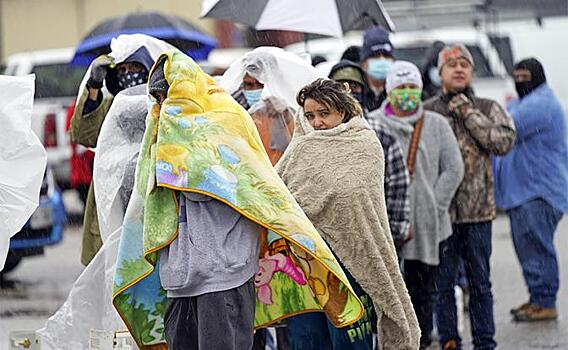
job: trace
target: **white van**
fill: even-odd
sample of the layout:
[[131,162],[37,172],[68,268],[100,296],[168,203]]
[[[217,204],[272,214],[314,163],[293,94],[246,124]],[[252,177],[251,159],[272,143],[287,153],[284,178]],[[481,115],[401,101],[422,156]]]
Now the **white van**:
[[47,149],[48,163],[54,172],[57,183],[64,188],[68,188],[70,184],[70,167],[69,162],[71,151],[68,134],[66,130],[66,121],[67,111],[77,94],[80,83],[86,71],[86,67],[73,66],[69,64],[74,54],[74,48],[57,49],[20,53],[9,56],[6,62],[6,66],[3,75],[24,76],[32,73],[36,75],[35,97],[33,109],[32,128]]
[[[466,45],[472,54],[475,63],[474,72],[473,88],[478,96],[492,98],[504,106],[507,100],[515,95],[513,81],[507,73],[503,60],[487,35],[474,29],[452,28],[445,28],[437,30],[413,31],[393,33],[390,37],[395,49],[394,53],[397,59],[410,61],[421,67],[425,64],[427,50],[438,40],[448,44],[460,42]],[[298,43],[287,46],[286,50],[300,54],[307,50],[312,56],[319,55],[324,57],[329,61],[317,66],[326,75],[334,64],[339,61],[344,50],[351,45],[362,45],[362,32],[354,32],[340,39],[333,38],[312,40],[306,43]]]

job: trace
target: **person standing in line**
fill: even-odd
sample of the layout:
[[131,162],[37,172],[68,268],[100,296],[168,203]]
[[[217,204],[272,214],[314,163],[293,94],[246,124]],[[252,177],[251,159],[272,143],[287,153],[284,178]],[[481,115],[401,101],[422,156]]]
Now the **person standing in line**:
[[420,333],[415,313],[398,266],[396,252],[390,232],[384,193],[384,159],[382,147],[374,132],[363,118],[361,106],[350,94],[347,85],[328,79],[319,79],[299,90],[297,97],[298,103],[302,108],[296,113],[296,128],[293,139],[284,155],[276,166],[277,172],[338,259],[355,291],[365,306],[363,317],[358,322],[342,328],[334,327],[329,318],[320,312],[303,313],[287,319],[291,345],[294,350],[372,350],[374,346],[373,331],[378,323],[378,340],[381,348],[387,350],[417,349]]
[[442,92],[424,103],[425,109],[434,111],[446,117],[456,136],[463,157],[464,167],[464,178],[453,199],[450,210],[454,233],[440,245],[440,262],[437,281],[438,299],[436,310],[440,344],[444,350],[461,349],[461,340],[457,327],[457,314],[454,288],[461,257],[465,264],[465,270],[470,288],[469,308],[474,348],[476,350],[494,349],[497,345],[495,339],[495,330],[490,275],[490,260],[492,249],[492,221],[496,216],[493,182],[492,155],[504,155],[513,147],[516,135],[515,127],[511,118],[499,104],[492,100],[477,97],[471,87],[474,61],[472,55],[462,43],[443,48],[438,57],[439,72],[442,82]]
[[[397,139],[389,129],[374,119],[370,119],[367,112],[363,109],[363,115],[371,127],[375,132],[383,148],[385,160],[385,173],[384,180],[385,198],[390,229],[394,242],[398,249],[412,238],[409,234],[410,218],[409,190],[410,178],[405,162],[403,151],[400,144]],[[344,60],[333,66],[329,74],[329,78],[349,85],[351,95],[359,102],[362,108],[364,108],[364,92],[368,87],[363,69],[358,64]]]
[[[192,349],[250,349],[253,344],[255,305],[254,275],[258,270],[258,261],[261,231],[261,227],[226,204],[207,195],[191,192],[180,192],[178,196],[179,204],[178,236],[170,245],[160,250],[160,281],[168,296],[168,304],[165,314],[164,332],[168,347],[173,350]],[[170,87],[165,75],[165,59],[156,64],[148,83],[148,91],[155,99],[160,110],[167,98]]]
[[320,77],[320,73],[314,68],[295,55],[275,47],[260,47],[247,53],[231,65],[220,80],[220,85],[252,116],[265,148],[273,165],[279,160],[289,143],[294,130],[294,114],[299,107],[295,100],[295,95],[302,86]]
[[389,38],[389,33],[380,27],[376,26],[364,32],[363,44],[360,55],[362,68],[366,71],[368,78],[369,88],[365,93],[365,107],[369,112],[379,108],[386,98],[385,83],[387,75],[391,66],[395,59],[393,54],[394,48]]
[[[238,60],[233,63],[223,76],[220,83],[232,96],[252,116],[264,147],[273,165],[281,158],[291,139],[294,129],[294,114],[298,106],[295,100],[296,93],[304,84],[312,81],[319,77],[319,72],[296,56],[279,48],[271,47],[261,47],[247,53]],[[273,342],[271,333],[266,329],[260,329],[255,332],[253,350],[263,350],[267,343]],[[275,329],[277,350],[289,350],[287,329],[280,325]]]
[[[114,51],[107,55],[102,55],[95,59],[91,65],[89,77],[78,99],[70,125],[70,138],[72,143],[89,148],[95,148],[101,127],[116,95],[121,91],[147,82],[149,70],[155,62],[147,48],[148,40],[145,36],[139,37],[133,36],[131,40],[140,42],[140,46],[127,57],[117,62],[112,55],[119,53]],[[103,244],[101,237],[96,206],[94,186],[91,181],[86,199],[83,223],[83,237],[81,257],[81,263],[86,266],[89,264]]]
[[496,202],[498,207],[506,210],[509,217],[515,250],[521,266],[530,297],[527,302],[511,310],[514,319],[519,322],[552,320],[557,318],[556,300],[559,287],[559,277],[557,257],[554,242],[554,235],[558,224],[564,213],[568,212],[568,161],[567,122],[565,113],[558,99],[547,83],[543,67],[537,59],[531,58],[520,61],[515,65],[513,75],[519,99],[511,103],[508,107],[517,129],[517,141],[511,152],[504,157],[496,158]]
[[424,111],[421,100],[422,84],[420,71],[414,64],[404,61],[396,61],[393,65],[386,79],[387,100],[380,110],[370,113],[370,118],[377,121],[393,132],[402,145],[407,158],[407,165],[411,176],[410,197],[410,229],[413,233],[414,238],[402,247],[403,267],[404,277],[421,329],[420,349],[425,349],[432,343],[431,336],[433,328],[433,310],[435,291],[435,281],[439,259],[439,244],[452,234],[449,210],[451,201],[463,177],[463,163],[458,144],[452,130],[443,116],[431,111]]

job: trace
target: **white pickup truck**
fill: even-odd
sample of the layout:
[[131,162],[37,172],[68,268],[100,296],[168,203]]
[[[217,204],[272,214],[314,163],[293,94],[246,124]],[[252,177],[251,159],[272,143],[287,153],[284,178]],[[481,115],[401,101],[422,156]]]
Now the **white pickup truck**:
[[[460,42],[466,45],[472,54],[475,62],[473,88],[478,96],[490,98],[495,100],[504,106],[509,99],[515,95],[514,82],[507,73],[504,62],[496,48],[492,44],[488,35],[472,28],[445,28],[437,30],[411,31],[391,34],[390,38],[395,48],[394,52],[396,59],[410,61],[421,67],[426,59],[426,53],[436,40],[449,44]],[[326,74],[340,58],[345,49],[352,45],[362,45],[362,33],[354,32],[342,38],[320,39],[312,40],[307,43],[299,43],[286,46],[286,50],[300,54],[307,50],[312,56],[319,55],[324,57],[329,61],[317,66]]]
[[70,62],[74,52],[74,48],[57,49],[20,53],[9,56],[6,62],[6,66],[3,75],[21,76],[32,74],[36,74],[36,83],[32,122],[32,128],[46,148],[48,157],[48,164],[53,170],[57,184],[63,188],[69,188],[70,182],[70,167],[69,162],[71,155],[71,150],[68,134],[66,130],[66,121],[67,111],[76,96],[82,78],[87,67],[70,66]]

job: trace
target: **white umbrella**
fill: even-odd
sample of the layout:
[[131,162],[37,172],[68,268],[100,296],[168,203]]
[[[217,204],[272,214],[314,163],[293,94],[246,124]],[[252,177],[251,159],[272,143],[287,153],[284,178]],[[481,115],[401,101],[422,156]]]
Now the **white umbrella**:
[[340,37],[346,32],[352,30],[363,30],[376,24],[380,25],[393,32],[395,27],[380,0],[203,0],[201,16],[246,24],[258,30],[286,30]]

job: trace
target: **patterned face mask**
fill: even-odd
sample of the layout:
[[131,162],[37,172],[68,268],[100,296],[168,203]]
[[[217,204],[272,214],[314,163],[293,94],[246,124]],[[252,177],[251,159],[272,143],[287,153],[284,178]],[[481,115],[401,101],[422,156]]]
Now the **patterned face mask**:
[[144,70],[144,71],[133,73],[135,72],[127,72],[123,74],[118,74],[118,83],[121,88],[125,89],[147,83],[148,77],[148,72]]
[[393,89],[390,93],[389,97],[389,101],[393,107],[407,113],[415,111],[421,103],[422,90],[418,88],[406,88],[404,89]]

